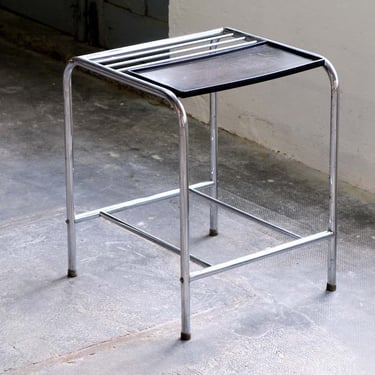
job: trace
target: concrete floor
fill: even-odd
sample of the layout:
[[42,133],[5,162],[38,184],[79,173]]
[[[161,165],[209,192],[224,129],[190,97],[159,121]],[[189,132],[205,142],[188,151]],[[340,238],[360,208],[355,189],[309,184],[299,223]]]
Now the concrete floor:
[[[67,280],[64,175],[62,81],[63,63],[29,49],[50,50],[44,39],[54,44],[54,55],[60,58],[70,51],[80,51],[80,46],[53,31],[0,12],[0,172],[0,252],[0,372],[7,374],[197,374],[320,374],[354,375],[375,374],[375,196],[340,183],[339,206],[338,290],[334,293],[325,293],[327,243],[321,243],[194,283],[192,290],[192,341],[179,341],[179,257],[100,219],[78,224],[79,277]],[[74,77],[77,203],[80,211],[176,187],[176,169],[177,137],[175,116],[167,107],[92,77],[77,73]],[[301,233],[325,229],[327,200],[326,176],[254,144],[221,131],[220,136],[220,194],[225,199]],[[207,238],[207,204],[192,196],[192,251],[215,263],[284,241],[282,236],[220,210],[220,236]],[[178,238],[178,200],[125,212],[127,220],[175,243]],[[208,168],[208,128],[191,119],[191,181],[206,179]],[[27,30],[28,43],[18,30]]]

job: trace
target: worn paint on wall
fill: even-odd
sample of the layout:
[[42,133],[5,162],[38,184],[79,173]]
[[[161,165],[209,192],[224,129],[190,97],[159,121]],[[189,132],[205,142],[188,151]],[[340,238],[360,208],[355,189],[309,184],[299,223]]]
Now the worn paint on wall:
[[[211,2],[196,0],[170,0],[170,35],[174,36],[224,26],[231,26],[319,53],[329,58],[338,71],[341,82],[341,105],[340,120],[339,174],[340,178],[369,191],[375,192],[375,89],[375,50],[369,47],[368,41],[372,36],[375,2],[363,1],[360,7],[353,1],[334,0],[329,2],[321,0],[311,1],[304,0],[283,2],[238,0],[234,3],[222,0]],[[323,69],[304,73],[274,81],[219,94],[219,125],[224,128],[285,154],[319,170],[326,170],[327,158],[329,103],[329,82]],[[191,100],[188,107],[191,114],[207,121],[207,104],[204,98]]]

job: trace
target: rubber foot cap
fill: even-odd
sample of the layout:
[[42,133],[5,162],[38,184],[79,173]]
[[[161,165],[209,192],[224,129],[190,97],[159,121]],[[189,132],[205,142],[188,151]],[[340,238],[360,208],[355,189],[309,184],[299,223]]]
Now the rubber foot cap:
[[212,236],[217,236],[218,234],[218,230],[214,229],[210,229],[209,232],[209,236],[210,236],[214,237]]
[[336,285],[331,284],[327,283],[327,287],[326,290],[330,292],[332,292],[336,291]]
[[186,333],[182,332],[181,333],[181,340],[183,341],[187,341],[191,339],[191,334]]
[[69,268],[67,275],[67,277],[72,278],[76,277],[77,276],[77,272],[74,270],[70,270]]

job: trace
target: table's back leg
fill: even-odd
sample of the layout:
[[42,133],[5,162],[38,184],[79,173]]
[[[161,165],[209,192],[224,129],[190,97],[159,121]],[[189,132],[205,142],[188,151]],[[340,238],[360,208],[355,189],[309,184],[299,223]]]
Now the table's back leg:
[[74,63],[69,63],[64,72],[63,82],[64,98],[65,128],[65,166],[66,188],[66,202],[67,216],[66,220],[67,228],[68,252],[68,277],[73,277],[77,276],[76,263],[76,245],[75,222],[74,200],[73,189],[73,126],[72,103],[72,96],[71,77],[74,67]]
[[[210,196],[216,199],[218,198],[218,189],[217,180],[218,170],[217,172],[218,164],[218,139],[217,116],[217,93],[210,93],[210,180],[214,183],[210,188]],[[216,236],[218,233],[218,206],[214,203],[210,203],[210,225],[209,236]]]
[[329,244],[328,265],[328,270],[327,291],[336,291],[336,275],[337,253],[337,170],[338,148],[338,132],[339,110],[339,82],[337,74],[334,68],[330,62],[326,59],[325,63],[325,67],[331,82],[331,97],[330,120],[330,150],[329,173],[330,192],[329,211],[329,229],[333,234]]

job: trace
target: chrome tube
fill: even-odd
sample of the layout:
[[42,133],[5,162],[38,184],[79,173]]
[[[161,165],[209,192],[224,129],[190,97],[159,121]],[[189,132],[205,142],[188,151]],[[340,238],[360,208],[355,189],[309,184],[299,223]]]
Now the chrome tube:
[[[181,253],[180,249],[176,246],[166,241],[132,225],[112,215],[107,212],[100,212],[100,216],[109,221],[123,228],[128,230],[133,233],[158,245],[177,254]],[[211,264],[200,258],[192,255],[190,255],[190,260],[201,266],[206,267],[212,266]]]
[[[210,30],[171,38],[162,39],[125,47],[120,47],[115,49],[111,49],[111,56],[127,53],[131,52],[132,53],[136,51],[151,50],[155,48],[164,47],[168,47],[172,48],[179,44],[196,40],[201,40],[202,38],[206,38],[214,36],[220,36],[227,30],[223,28],[218,28]],[[103,61],[103,57],[104,58],[108,57],[108,50],[80,56],[84,58],[88,56],[92,59]]]
[[192,192],[210,201],[216,203],[214,204],[230,211],[235,214],[240,215],[248,219],[255,221],[263,226],[271,228],[283,234],[296,238],[300,238],[303,237],[282,227],[267,221],[254,215],[250,213],[233,206],[220,200],[211,197],[211,196],[199,191],[195,189],[191,189]]
[[[172,190],[155,194],[150,196],[139,198],[100,208],[80,213],[75,215],[75,223],[77,223],[92,219],[99,217],[102,212],[110,213],[114,213],[122,211],[129,208],[139,207],[145,205],[158,202],[163,200],[168,199],[175,197],[179,195],[180,191],[179,189],[174,189]],[[204,188],[212,185],[212,181],[206,181],[191,185],[189,188],[190,190]]]
[[190,258],[189,247],[189,212],[188,159],[188,122],[186,113],[181,101],[176,98],[174,108],[178,116],[179,126],[179,160],[180,208],[180,248],[181,252],[180,263],[181,301],[181,340],[189,340],[191,337],[190,314],[191,316],[190,307],[190,266],[189,262]]
[[[209,94],[210,100],[210,180],[214,183],[210,188],[210,196],[217,200],[218,194],[217,176],[218,172],[218,140],[217,117],[217,92]],[[210,205],[210,223],[209,236],[216,236],[218,233],[218,207],[213,201]]]
[[[115,54],[100,58],[94,60],[98,63],[105,64],[108,66],[114,66],[112,62],[125,59],[132,59],[135,57],[160,53],[169,49],[185,47],[203,43],[218,39],[218,35],[217,35],[206,38],[198,39],[194,39],[194,40],[181,43],[173,44],[168,44],[160,47],[148,48],[139,51],[133,52],[129,52],[121,54]],[[219,35],[219,39],[224,39],[228,38],[233,37],[234,33],[226,33],[228,34]],[[105,53],[108,54],[108,52]]]
[[191,281],[194,281],[220,273],[224,272],[231,269],[237,268],[246,264],[254,262],[265,258],[271,256],[279,254],[298,248],[307,244],[311,243],[328,238],[334,236],[333,232],[327,231],[315,234],[283,244],[252,254],[215,265],[199,271],[192,272],[190,278]]
[[66,195],[66,212],[67,216],[66,220],[67,228],[68,254],[68,271],[67,273],[68,277],[73,277],[77,276],[76,259],[76,244],[75,221],[74,198],[73,171],[73,126],[72,103],[72,95],[71,78],[73,70],[75,66],[74,62],[69,62],[64,71],[63,80],[64,108],[65,124],[64,128],[65,142],[65,173]]
[[165,88],[156,85],[150,82],[144,81],[138,78],[125,73],[120,72],[101,65],[93,61],[88,61],[81,56],[74,58],[74,63],[81,68],[99,75],[110,79],[123,85],[128,85],[143,92],[151,94],[164,99],[170,104],[172,108],[176,108],[176,102],[179,100],[173,92]]
[[337,178],[338,170],[337,166],[338,152],[338,135],[339,113],[339,81],[337,73],[332,64],[327,60],[325,60],[325,68],[330,80],[331,86],[330,128],[330,146],[329,169],[329,184],[330,188],[329,211],[329,219],[328,230],[334,233],[329,242],[327,280],[327,291],[336,291],[336,275],[337,253]]
[[[180,249],[181,253],[180,260],[181,304],[181,340],[189,340],[191,337],[190,314],[190,271],[189,232],[189,207],[188,164],[188,122],[186,112],[183,105],[174,93],[169,90],[121,72],[115,72],[92,61],[87,61],[82,56],[74,59],[75,64],[83,68],[119,82],[123,84],[128,84],[133,87],[165,99],[177,113],[179,128],[179,143],[180,147],[179,152],[179,175],[180,217]],[[72,214],[70,221],[74,220],[73,195],[73,190],[69,188],[69,194],[72,206],[70,210]],[[71,252],[75,260],[75,246],[73,250],[73,240],[71,240],[72,251]],[[71,230],[74,230],[74,226],[70,225]],[[73,123],[70,119],[69,124]]]
[[[150,55],[151,54],[142,54],[140,57],[136,56],[135,58],[124,61],[116,62],[105,65],[114,69],[119,67],[124,68],[127,66],[139,66],[135,64],[151,61],[173,61],[172,56],[177,55],[185,58],[194,55],[193,51],[201,50],[205,50],[207,53],[207,48],[213,46],[217,47],[222,45],[231,44],[232,49],[234,43],[238,43],[240,46],[245,46],[257,43],[255,42],[257,41],[245,42],[244,43],[245,37],[240,37],[227,40],[217,41],[215,37],[215,42],[211,42],[210,44],[204,44],[202,43],[198,45],[190,46],[184,49],[181,43],[176,50],[171,50],[171,48],[165,49],[167,52],[154,53]],[[239,42],[243,42],[240,45]],[[165,58],[165,60],[161,60]]]
[[[183,61],[187,58],[206,56],[209,52],[205,50],[203,51],[197,52],[184,55],[176,57],[169,58],[158,60],[158,63],[162,63]],[[148,62],[146,63],[142,63],[137,65],[133,65],[132,64],[131,69],[138,69],[142,68],[144,69],[155,65],[155,62]],[[215,52],[219,52],[217,51],[224,52],[232,51],[235,49],[233,46],[223,46],[225,47],[221,47],[215,48]],[[245,42],[235,48],[243,48],[243,47],[253,45],[254,47],[257,43],[257,41],[248,41],[250,42]],[[125,68],[116,69],[120,72],[125,72],[129,70],[129,66]]]

